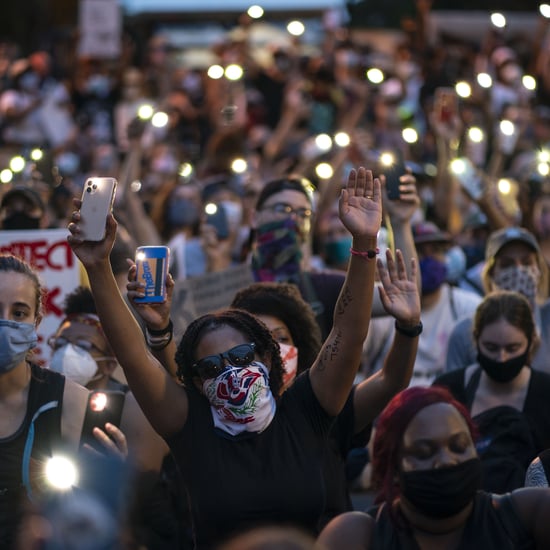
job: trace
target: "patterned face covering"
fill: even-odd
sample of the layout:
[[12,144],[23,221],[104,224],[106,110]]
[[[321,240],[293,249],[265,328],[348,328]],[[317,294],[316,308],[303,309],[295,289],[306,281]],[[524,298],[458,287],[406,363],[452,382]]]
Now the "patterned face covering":
[[215,427],[232,436],[236,436],[244,432],[260,433],[268,427],[274,416],[276,408],[275,400],[269,386],[268,370],[266,366],[259,362],[252,362],[248,367],[236,367],[230,364],[218,377],[203,381],[203,391],[209,402]]
[[256,281],[298,282],[302,257],[302,253],[299,241],[299,231],[296,223],[291,217],[283,220],[263,224],[257,228],[257,245],[252,256],[252,268]]
[[533,308],[535,305],[538,285],[541,275],[540,269],[536,265],[522,266],[513,265],[509,267],[497,270],[493,275],[493,284],[499,289],[519,292],[525,296]]

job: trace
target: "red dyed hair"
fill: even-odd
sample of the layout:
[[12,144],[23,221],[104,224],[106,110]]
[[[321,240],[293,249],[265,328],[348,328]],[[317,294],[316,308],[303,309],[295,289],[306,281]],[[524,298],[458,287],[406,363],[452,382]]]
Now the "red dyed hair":
[[394,396],[382,412],[378,420],[375,438],[373,444],[372,466],[373,470],[373,483],[378,491],[376,498],[376,503],[385,502],[391,508],[391,504],[399,494],[399,487],[397,483],[403,436],[410,422],[418,412],[428,406],[438,403],[447,403],[455,407],[462,416],[466,422],[473,440],[477,439],[477,430],[466,407],[455,399],[445,387],[431,386],[433,387],[413,387],[406,389]]

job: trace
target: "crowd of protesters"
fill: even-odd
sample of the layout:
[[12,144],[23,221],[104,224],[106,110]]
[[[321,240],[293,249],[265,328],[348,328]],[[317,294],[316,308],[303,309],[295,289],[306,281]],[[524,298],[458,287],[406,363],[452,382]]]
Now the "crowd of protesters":
[[[532,28],[513,34],[490,25],[476,40],[436,32],[429,2],[417,0],[415,17],[403,21],[401,32],[383,45],[327,18],[321,40],[312,46],[295,37],[260,45],[254,42],[254,22],[245,14],[223,40],[200,52],[177,49],[163,33],[154,34],[141,46],[126,32],[117,59],[59,55],[53,44],[29,53],[8,40],[0,41],[0,231],[69,228],[71,247],[86,269],[91,289],[79,288],[72,302],[85,298],[85,310],[69,312],[53,338],[52,373],[42,377],[40,367],[25,360],[41,317],[39,280],[26,263],[4,254],[0,287],[0,329],[6,349],[0,362],[0,410],[16,412],[0,425],[0,456],[9,457],[9,468],[0,468],[0,483],[16,473],[16,482],[0,488],[0,508],[11,512],[1,526],[9,548],[30,548],[57,537],[70,536],[52,532],[56,512],[66,517],[67,533],[78,524],[78,501],[52,499],[11,509],[11,495],[31,494],[35,414],[38,452],[47,455],[66,434],[74,452],[88,389],[115,386],[129,392],[123,423],[96,434],[109,458],[104,481],[119,473],[120,461],[153,474],[137,506],[114,526],[99,515],[88,522],[89,548],[211,548],[254,526],[282,528],[250,534],[250,549],[277,539],[278,548],[310,548],[332,514],[302,492],[322,499],[332,466],[340,483],[382,490],[382,501],[393,507],[379,529],[406,530],[420,548],[432,548],[440,525],[432,503],[459,500],[463,495],[433,490],[429,513],[405,485],[407,470],[435,472],[442,464],[415,444],[414,457],[387,464],[396,478],[380,485],[380,459],[372,454],[385,449],[374,418],[404,386],[447,385],[452,393],[418,393],[419,409],[444,402],[450,449],[443,467],[481,459],[485,490],[500,494],[522,488],[528,466],[542,469],[547,443],[543,390],[550,381],[548,357],[550,234],[550,19],[538,15]],[[304,318],[319,325],[311,360],[288,379],[273,329],[255,314],[270,316],[273,308],[210,314],[174,327],[179,317],[170,307],[174,284],[247,264],[256,283],[242,292],[296,285],[303,299],[292,297]],[[105,241],[94,245],[78,240],[78,200],[88,176],[114,176],[119,183]],[[168,301],[162,306],[141,309],[133,302],[141,290],[127,261],[141,245],[169,246]],[[245,397],[256,414],[230,422],[211,399],[222,375],[226,385],[251,383],[259,394]],[[441,525],[453,527],[452,548],[467,548],[473,538],[460,535],[473,506],[471,490],[462,510],[452,508]],[[346,480],[342,470],[353,439],[372,422],[374,448],[362,437],[363,462]],[[523,525],[524,511],[515,519],[514,539],[548,545],[550,537],[542,527]],[[390,197],[391,167],[403,159],[396,197]],[[318,541],[338,548],[339,522]],[[387,424],[403,404],[418,398],[412,391],[383,415]],[[404,420],[394,433],[384,424],[385,435],[407,441],[408,425]],[[328,487],[346,503],[335,514],[351,507],[346,489]],[[330,432],[338,465],[322,449]],[[372,511],[359,531],[363,538],[379,515]],[[457,445],[451,432],[460,423],[463,443]],[[31,377],[50,387],[41,397]],[[362,403],[363,386],[376,403]],[[535,497],[515,497],[527,508]],[[111,520],[125,508],[113,503]],[[99,547],[100,526],[110,529]],[[143,410],[130,422],[130,413],[138,404]],[[285,317],[275,308],[270,320]],[[213,204],[222,215],[208,215]],[[336,416],[339,430],[328,429]],[[13,335],[25,331],[24,343]]]

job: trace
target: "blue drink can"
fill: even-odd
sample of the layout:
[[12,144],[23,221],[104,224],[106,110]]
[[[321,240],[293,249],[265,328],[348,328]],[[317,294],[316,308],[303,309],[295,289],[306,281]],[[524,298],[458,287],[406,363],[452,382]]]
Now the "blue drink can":
[[137,270],[136,275],[137,281],[142,283],[146,286],[144,290],[145,296],[142,298],[136,298],[135,301],[139,303],[160,303],[165,301],[166,297],[166,279],[168,271],[169,259],[169,248],[165,246],[141,246],[136,249],[135,261]]

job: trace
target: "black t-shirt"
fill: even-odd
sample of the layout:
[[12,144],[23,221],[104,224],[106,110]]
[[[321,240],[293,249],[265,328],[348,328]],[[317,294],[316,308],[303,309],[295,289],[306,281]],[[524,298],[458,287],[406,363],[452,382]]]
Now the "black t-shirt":
[[353,403],[354,397],[354,389],[350,394],[343,409],[336,419],[331,428],[323,461],[323,469],[325,477],[326,497],[326,506],[320,521],[320,528],[324,527],[334,516],[353,509],[348,487],[348,483],[346,475],[346,461],[349,451],[353,448],[366,446],[370,437],[372,425],[368,426],[358,434],[354,434],[355,424],[355,415]]
[[308,373],[304,372],[279,399],[275,415],[270,425],[261,433],[238,439],[224,437],[215,431],[209,403],[195,388],[187,388],[189,403],[189,416],[183,429],[167,440],[175,457],[189,494],[195,540],[198,548],[209,548],[235,532],[265,524],[294,525],[314,533],[318,532],[318,523],[325,506],[325,491],[322,467],[322,459],[332,419],[325,413],[313,392]]

